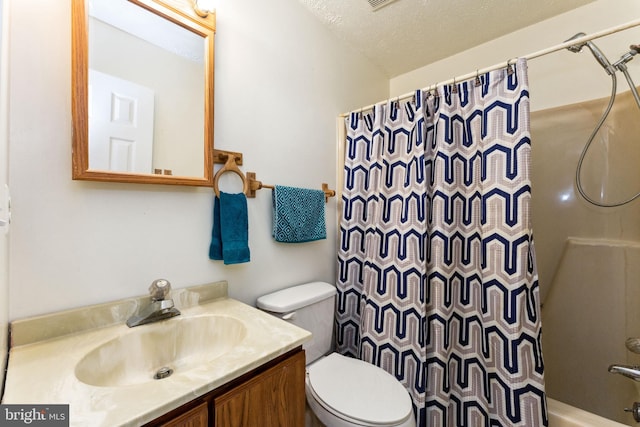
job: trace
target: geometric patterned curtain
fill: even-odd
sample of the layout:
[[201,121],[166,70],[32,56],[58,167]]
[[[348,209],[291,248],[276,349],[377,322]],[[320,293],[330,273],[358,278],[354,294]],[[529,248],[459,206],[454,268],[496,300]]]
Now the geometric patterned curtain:
[[401,381],[412,397],[419,426],[548,426],[545,400],[538,286],[530,214],[530,161],[529,96],[525,59],[506,70],[495,70],[476,79],[437,89],[436,96],[418,90],[412,100],[377,105],[368,114],[353,113],[348,117],[342,214],[338,258],[337,350],[382,367]]

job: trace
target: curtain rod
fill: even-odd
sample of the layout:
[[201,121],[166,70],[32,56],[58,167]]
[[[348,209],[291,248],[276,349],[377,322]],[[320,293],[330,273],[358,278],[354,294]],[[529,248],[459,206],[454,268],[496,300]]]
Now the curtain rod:
[[[474,72],[459,76],[443,82],[439,82],[422,89],[424,91],[429,91],[434,89],[439,85],[447,85],[468,80],[482,74],[502,68],[515,63],[518,59],[523,58],[528,60],[536,58],[565,49],[570,46],[576,45],[635,27],[640,25],[640,19],[638,19],[588,35],[568,41],[522,56],[510,59],[508,61],[500,63],[478,70]],[[371,109],[377,105],[388,101],[388,99],[354,110],[355,111],[362,111]],[[390,98],[389,99],[405,99],[413,96],[416,91],[413,91],[402,95]],[[342,113],[338,117],[346,117],[351,113]]]

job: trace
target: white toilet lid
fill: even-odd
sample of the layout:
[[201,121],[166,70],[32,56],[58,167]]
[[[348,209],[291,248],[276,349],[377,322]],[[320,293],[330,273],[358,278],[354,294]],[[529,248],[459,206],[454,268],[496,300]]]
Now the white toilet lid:
[[308,373],[309,381],[315,393],[324,403],[335,411],[357,420],[371,424],[397,424],[404,420],[412,411],[412,404],[409,394],[399,381],[382,369],[366,362],[341,355],[337,353],[333,353],[308,366]]

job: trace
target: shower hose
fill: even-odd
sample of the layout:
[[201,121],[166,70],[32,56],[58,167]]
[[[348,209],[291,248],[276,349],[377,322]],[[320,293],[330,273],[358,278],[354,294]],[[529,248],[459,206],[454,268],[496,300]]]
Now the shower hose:
[[[640,197],[640,192],[625,200],[614,203],[606,203],[594,200],[586,193],[582,185],[581,178],[581,171],[584,159],[591,145],[607,118],[612,108],[615,101],[617,89],[617,83],[616,70],[622,71],[626,79],[638,107],[640,110],[640,97],[636,88],[634,82],[627,69],[626,64],[640,49],[638,45],[633,45],[630,52],[626,54],[617,62],[612,65],[607,62],[608,67],[605,68],[612,79],[610,100],[602,116],[595,127],[581,153],[576,170],[576,186],[581,196],[590,203],[596,206],[609,208],[625,205],[635,200]],[[594,45],[590,44],[589,47],[595,50]]]

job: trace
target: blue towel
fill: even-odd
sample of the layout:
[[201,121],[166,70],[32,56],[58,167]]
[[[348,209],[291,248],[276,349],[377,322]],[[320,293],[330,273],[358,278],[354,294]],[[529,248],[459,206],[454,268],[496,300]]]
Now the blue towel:
[[276,185],[272,193],[273,213],[273,237],[277,242],[294,243],[308,242],[326,238],[325,209],[325,193],[321,190],[316,190],[282,186]]
[[250,251],[248,245],[248,214],[246,197],[243,193],[231,194],[220,192],[220,198],[216,197],[214,201],[214,207],[212,237],[209,252],[209,257],[213,260],[223,260],[225,265],[232,264],[242,263],[250,261]]
[[213,260],[223,260],[222,249],[222,239],[221,235],[220,214],[220,202],[217,196],[214,199],[213,224],[212,231],[212,237],[209,250],[209,258]]

